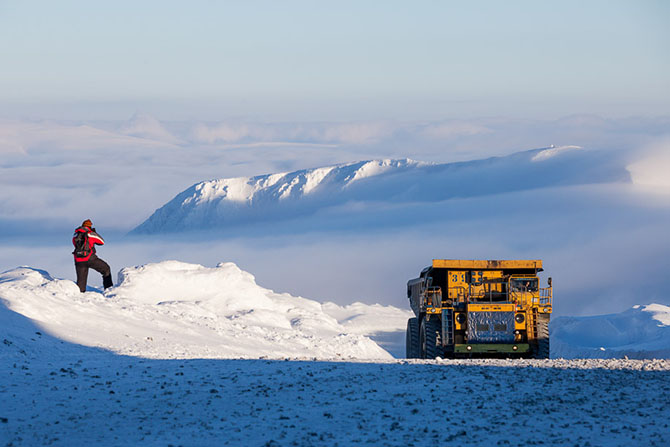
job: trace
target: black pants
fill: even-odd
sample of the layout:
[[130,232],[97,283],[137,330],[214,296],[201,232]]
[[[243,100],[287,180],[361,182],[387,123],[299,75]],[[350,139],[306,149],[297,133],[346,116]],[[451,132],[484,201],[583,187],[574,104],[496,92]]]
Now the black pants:
[[75,266],[77,278],[77,285],[82,293],[86,291],[88,272],[90,267],[91,268],[102,274],[103,280],[103,286],[105,289],[113,285],[110,266],[104,261],[93,254],[88,261],[79,262],[75,262]]

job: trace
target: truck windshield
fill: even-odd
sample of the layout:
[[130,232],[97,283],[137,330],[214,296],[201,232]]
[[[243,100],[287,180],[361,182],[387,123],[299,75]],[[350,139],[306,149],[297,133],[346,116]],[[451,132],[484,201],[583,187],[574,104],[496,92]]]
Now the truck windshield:
[[512,292],[537,292],[538,288],[538,278],[512,278],[510,282]]

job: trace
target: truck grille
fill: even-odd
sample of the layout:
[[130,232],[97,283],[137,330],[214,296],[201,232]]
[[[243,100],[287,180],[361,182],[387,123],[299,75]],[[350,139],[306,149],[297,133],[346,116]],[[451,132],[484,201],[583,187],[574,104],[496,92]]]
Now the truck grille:
[[474,311],[468,312],[467,331],[467,339],[468,343],[514,343],[514,312],[490,311]]

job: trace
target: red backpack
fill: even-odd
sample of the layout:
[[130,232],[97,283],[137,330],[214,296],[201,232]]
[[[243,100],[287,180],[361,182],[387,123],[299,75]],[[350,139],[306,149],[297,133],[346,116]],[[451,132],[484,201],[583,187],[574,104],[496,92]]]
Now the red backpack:
[[88,231],[75,231],[74,240],[74,244],[75,248],[72,254],[77,258],[84,258],[88,257],[91,252],[91,248],[89,242]]

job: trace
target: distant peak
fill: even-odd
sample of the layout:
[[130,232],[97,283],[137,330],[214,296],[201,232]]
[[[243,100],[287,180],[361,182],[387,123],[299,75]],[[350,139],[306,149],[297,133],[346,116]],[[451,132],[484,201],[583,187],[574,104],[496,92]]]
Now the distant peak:
[[120,130],[121,133],[127,135],[142,138],[156,140],[174,144],[179,143],[178,139],[165,128],[159,120],[150,115],[140,112],[136,112],[125,124]]
[[548,148],[542,150],[534,155],[531,160],[535,162],[542,161],[551,158],[568,151],[579,150],[584,149],[579,146],[570,145],[560,146],[554,146],[553,144]]

